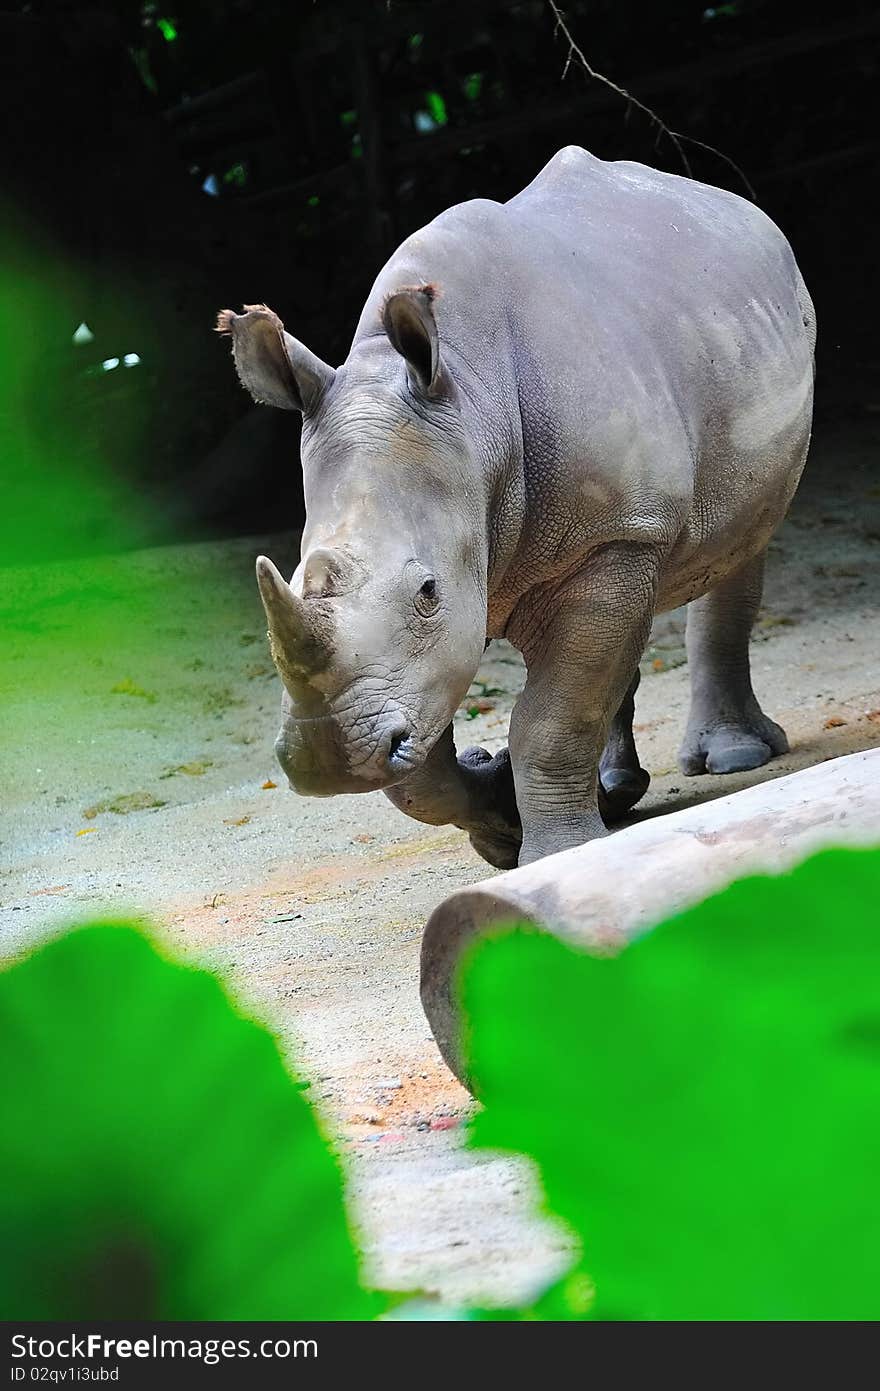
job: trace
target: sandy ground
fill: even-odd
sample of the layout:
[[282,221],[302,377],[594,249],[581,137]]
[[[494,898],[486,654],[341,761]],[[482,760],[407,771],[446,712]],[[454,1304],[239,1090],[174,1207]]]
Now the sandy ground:
[[[364,1244],[366,1278],[388,1288],[433,1290],[446,1300],[516,1301],[567,1264],[568,1237],[539,1214],[537,1180],[523,1160],[468,1152],[463,1127],[472,1103],[441,1063],[418,1002],[420,929],[432,908],[448,891],[492,873],[457,830],[421,827],[400,815],[381,794],[306,801],[285,790],[271,754],[279,699],[252,573],[253,556],[264,547],[287,566],[294,550],[289,538],[173,547],[70,566],[1,572],[0,949],[7,960],[61,925],[105,913],[144,913],[177,951],[218,971],[295,1056],[344,1158],[350,1196]],[[761,771],[724,778],[683,779],[674,763],[688,698],[680,613],[658,619],[644,665],[636,723],[641,756],[654,781],[638,815],[657,815],[844,753],[880,744],[880,519],[879,416],[869,415],[819,431],[807,477],[771,553],[765,601],[752,646],[755,684],[764,706],[788,731],[793,751]],[[486,708],[459,714],[458,742],[500,747],[523,670],[516,652],[500,643],[490,649],[472,696]]]

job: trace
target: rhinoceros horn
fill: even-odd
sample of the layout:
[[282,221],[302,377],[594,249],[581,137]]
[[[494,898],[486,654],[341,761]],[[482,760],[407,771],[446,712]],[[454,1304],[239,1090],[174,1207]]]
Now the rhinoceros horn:
[[271,560],[261,555],[256,562],[257,579],[268,623],[268,632],[273,659],[284,684],[293,696],[308,677],[324,667],[329,654],[327,641],[310,619],[303,601],[297,597]]

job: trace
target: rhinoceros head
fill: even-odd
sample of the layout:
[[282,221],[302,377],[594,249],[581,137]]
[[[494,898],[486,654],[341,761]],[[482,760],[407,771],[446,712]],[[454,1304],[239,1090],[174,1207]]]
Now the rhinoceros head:
[[278,316],[264,306],[246,306],[241,316],[224,310],[217,327],[231,335],[237,372],[256,400],[303,413],[302,453],[307,517],[300,562],[289,584],[267,557],[257,560],[257,578],[267,617],[272,655],[284,686],[282,727],[275,745],[279,761],[297,791],[318,795],[375,789],[402,781],[424,761],[461,702],[477,668],[486,638],[486,502],[479,494],[455,390],[442,361],[429,286],[397,291],[385,299],[375,332],[335,371],[286,333]]

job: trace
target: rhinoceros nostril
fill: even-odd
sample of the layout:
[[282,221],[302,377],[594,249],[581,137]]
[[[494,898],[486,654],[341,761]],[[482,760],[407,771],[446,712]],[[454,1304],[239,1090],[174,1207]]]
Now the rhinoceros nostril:
[[408,765],[410,761],[411,743],[411,732],[408,727],[404,728],[395,732],[391,737],[388,749],[387,758],[389,764],[398,767]]

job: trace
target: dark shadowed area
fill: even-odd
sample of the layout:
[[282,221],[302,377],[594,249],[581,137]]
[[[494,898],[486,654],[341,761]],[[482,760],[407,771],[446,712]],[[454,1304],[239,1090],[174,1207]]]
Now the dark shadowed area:
[[[225,346],[208,332],[219,306],[268,301],[297,336],[331,363],[344,359],[361,303],[393,245],[450,204],[476,196],[505,200],[522,187],[561,145],[579,143],[604,159],[630,158],[684,173],[754,196],[791,239],[816,304],[820,329],[818,415],[871,409],[877,402],[875,230],[866,212],[877,164],[876,86],[880,19],[869,0],[821,6],[770,0],[666,0],[665,4],[572,0],[559,12],[548,0],[405,3],[401,0],[174,0],[120,0],[84,5],[36,0],[0,12],[4,127],[10,134],[3,185],[6,271],[16,281],[16,331],[42,366],[27,383],[28,426],[46,455],[110,459],[111,479],[134,485],[140,505],[114,536],[114,509],[68,516],[64,549],[82,550],[148,540],[240,533],[301,520],[296,416],[253,408],[233,380]],[[633,104],[588,75],[571,39],[591,66],[634,95]],[[59,538],[30,535],[31,551],[57,553]]]

